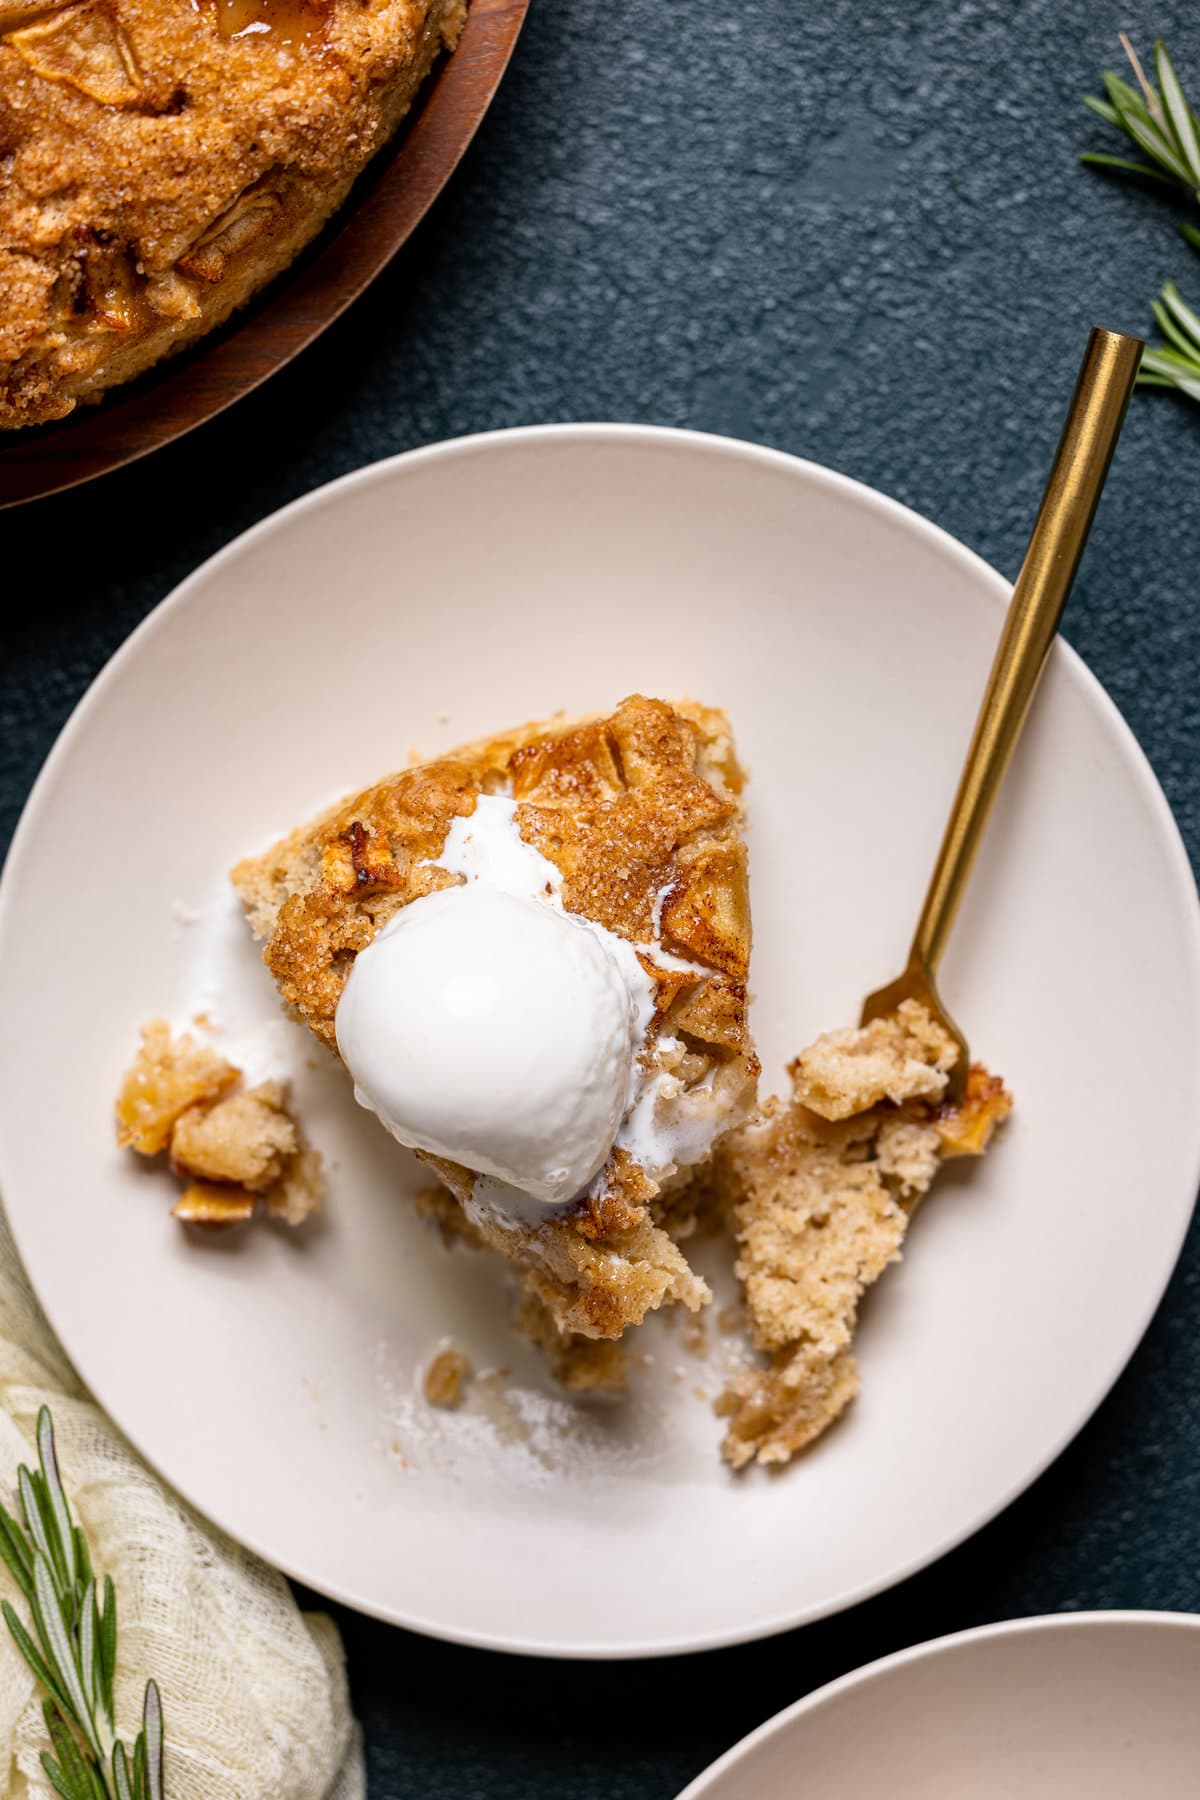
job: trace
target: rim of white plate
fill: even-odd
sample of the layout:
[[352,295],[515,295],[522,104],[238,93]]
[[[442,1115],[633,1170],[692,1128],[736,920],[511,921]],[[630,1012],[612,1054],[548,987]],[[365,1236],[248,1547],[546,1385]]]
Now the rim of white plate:
[[[16,867],[61,763],[125,663],[174,611],[188,604],[193,589],[265,537],[287,528],[294,518],[334,503],[347,491],[388,480],[396,471],[458,457],[481,455],[498,446],[571,441],[675,445],[711,455],[734,455],[841,493],[907,528],[1006,600],[1012,585],[974,551],[924,516],[854,478],[785,451],[730,437],[675,427],[613,422],[570,422],[503,428],[439,441],[371,463],[300,495],[243,532],[202,562],[147,614],[102,667],[69,715],[30,789],[0,873],[0,947],[6,934]],[[627,1645],[531,1640],[494,1632],[448,1629],[434,1620],[385,1605],[350,1587],[332,1588],[303,1567],[278,1560],[267,1543],[244,1535],[224,1516],[197,1507],[212,1524],[290,1578],[356,1611],[443,1641],[514,1654],[569,1660],[628,1660],[690,1653],[757,1641],[847,1610],[931,1566],[986,1526],[1038,1480],[1090,1420],[1127,1365],[1153,1319],[1177,1263],[1195,1204],[1168,1245],[1152,1300],[1095,1380],[1073,1424],[1056,1438],[1042,1458],[971,1518],[918,1553],[818,1604],[758,1619],[743,1628]],[[1188,972],[1200,1011],[1200,896],[1178,825],[1145,753],[1111,697],[1074,649],[1060,635],[1053,650],[1065,677],[1085,693],[1106,719],[1150,815],[1156,820],[1176,883],[1176,897],[1191,920]],[[100,1390],[89,1390],[147,1465],[174,1486],[141,1437],[129,1431]],[[72,1362],[76,1361],[70,1330],[37,1295],[46,1317]],[[1200,1189],[1200,1114],[1198,1109],[1190,1160],[1193,1198]],[[4,1130],[0,1121],[0,1195],[7,1160]],[[9,1221],[18,1252],[23,1254],[18,1228]]]
[[930,1659],[954,1648],[983,1641],[1039,1634],[1044,1631],[1061,1632],[1110,1626],[1119,1628],[1150,1625],[1177,1627],[1189,1632],[1200,1631],[1200,1615],[1157,1610],[1116,1609],[1051,1613],[994,1622],[923,1641],[863,1665],[806,1694],[752,1730],[720,1756],[680,1792],[675,1800],[703,1800],[745,1757],[774,1736],[787,1730],[795,1720],[815,1711],[833,1699],[904,1666]]

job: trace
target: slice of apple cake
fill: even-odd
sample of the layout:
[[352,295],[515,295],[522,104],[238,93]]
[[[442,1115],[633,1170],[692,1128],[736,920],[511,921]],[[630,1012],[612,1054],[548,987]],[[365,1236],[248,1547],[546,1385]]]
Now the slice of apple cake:
[[[618,989],[632,1021],[626,1070],[589,1051],[590,1018],[583,1006],[569,1019],[581,1090],[616,1079],[619,1098],[592,1169],[549,1143],[547,1176],[532,1204],[513,1186],[511,1159],[540,1128],[553,1140],[558,1112],[490,1121],[509,1149],[480,1148],[470,1167],[446,1146],[469,1138],[467,1121],[480,1081],[476,1044],[463,1037],[461,1082],[452,1066],[426,1094],[426,1109],[447,1114],[443,1125],[396,1119],[373,1094],[369,1104],[438,1173],[444,1189],[423,1202],[450,1235],[492,1249],[519,1267],[538,1340],[615,1339],[655,1308],[674,1302],[695,1310],[711,1296],[662,1222],[664,1200],[711,1156],[712,1147],[752,1106],[758,1069],[746,1019],[750,924],[740,798],[744,779],[725,716],[713,708],[634,695],[608,716],[530,724],[384,778],[235,868],[232,877],[286,1007],[345,1062],[348,1037],[343,1006],[382,949],[423,921],[439,929],[448,891],[495,883],[504,900],[517,870],[527,914],[512,914],[515,933],[532,907],[598,939],[601,949],[569,930],[570,952],[607,1002]],[[386,1023],[400,1059],[445,1022],[430,1015],[473,1007],[465,973],[477,949],[461,911],[441,1007],[419,1012],[428,970],[413,961]],[[513,1068],[540,1067],[518,986],[505,1028],[512,1043],[491,1050],[490,1078],[511,1115],[527,1113],[533,1102],[513,1080]],[[561,1101],[564,1140],[579,1129],[573,1088]],[[495,968],[494,981],[513,983],[512,966]],[[354,1068],[360,1099],[371,1084]],[[486,964],[475,985],[494,980]]]

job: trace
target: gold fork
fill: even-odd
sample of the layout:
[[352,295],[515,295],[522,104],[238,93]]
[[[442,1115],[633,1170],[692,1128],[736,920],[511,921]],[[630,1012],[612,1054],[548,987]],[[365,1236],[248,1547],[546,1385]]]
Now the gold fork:
[[1056,454],[1008,611],[952,807],[903,974],[865,999],[861,1023],[893,1012],[906,998],[921,1002],[955,1040],[960,1050],[945,1095],[952,1103],[962,1097],[969,1066],[968,1043],[939,998],[934,979],[993,806],[1032,701],[1081,557],[1134,384],[1143,348],[1142,339],[1096,327],[1090,335]]

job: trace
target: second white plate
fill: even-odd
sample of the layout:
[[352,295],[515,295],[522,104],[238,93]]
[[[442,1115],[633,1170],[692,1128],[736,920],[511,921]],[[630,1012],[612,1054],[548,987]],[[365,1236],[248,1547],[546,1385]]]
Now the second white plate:
[[803,1699],[749,1735],[688,1787],[678,1800],[794,1800],[800,1769],[805,1792],[859,1796],[886,1792],[890,1800],[1125,1800],[1141,1793],[1159,1800],[1194,1800],[1200,1763],[1200,1618],[1186,1614],[1111,1612],[1051,1615],[997,1624],[916,1646],[849,1674]]
[[[748,445],[624,426],[505,433],[412,454],[332,485],[269,520],[199,570],[118,653],[66,728],[24,814],[0,895],[0,1184],[30,1276],[79,1371],[142,1452],[201,1510],[312,1587],[417,1630],[502,1649],[579,1656],[642,1655],[731,1643],[827,1613],[903,1577],[976,1529],[1027,1484],[1077,1429],[1121,1369],[1158,1300],[1191,1212],[1199,1163],[1200,961],[1195,890],[1172,819],[1133,738],[1080,662],[1060,645],[983,856],[944,974],[948,1001],[979,1054],[1010,1079],[1018,1110],[986,1164],[953,1172],[916,1221],[905,1262],[872,1297],[861,1338],[864,1394],[837,1430],[780,1479],[723,1469],[710,1404],[720,1373],[676,1329],[654,1326],[632,1398],[620,1406],[566,1400],[509,1334],[502,1270],[444,1249],[414,1219],[404,1193],[423,1179],[279,1011],[248,935],[215,896],[234,857],[406,758],[552,710],[604,708],[630,690],[692,694],[728,707],[751,769],[755,1024],[770,1084],[811,1034],[852,1017],[860,994],[898,967],[942,826],[1008,591],[998,576],[930,525],[842,477]],[[333,1180],[324,1223],[293,1236],[268,1228],[201,1242],[167,1218],[173,1184],[112,1146],[111,1099],[144,1017],[208,1006],[252,1063],[289,1068]],[[511,1378],[479,1388],[461,1413],[433,1414],[418,1397],[420,1368],[443,1335]]]

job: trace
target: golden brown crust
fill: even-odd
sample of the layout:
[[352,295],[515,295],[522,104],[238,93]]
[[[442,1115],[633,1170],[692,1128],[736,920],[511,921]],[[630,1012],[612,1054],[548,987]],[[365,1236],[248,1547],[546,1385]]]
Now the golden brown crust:
[[941,1102],[957,1047],[925,1010],[907,1001],[897,1014],[861,1028],[827,1034],[795,1060],[791,1102],[770,1101],[760,1119],[734,1133],[718,1148],[711,1180],[728,1211],[739,1246],[737,1265],[755,1345],[764,1360],[734,1376],[717,1405],[728,1422],[722,1453],[732,1465],[784,1463],[827,1429],[857,1394],[859,1383],[851,1346],[862,1294],[900,1254],[909,1217],[947,1155],[982,1153],[994,1128],[1012,1108],[1001,1080],[973,1064],[963,1100],[951,1108]]
[[90,0],[0,0],[0,428],[55,419],[213,328],[288,264],[343,200],[356,175],[394,130],[443,44],[454,45],[466,14],[463,0]]
[[[637,945],[654,942],[661,912],[661,948],[698,966],[689,973],[642,962],[655,984],[656,1014],[651,1033],[687,1085],[712,1084],[714,1103],[732,1125],[750,1104],[757,1068],[746,1019],[750,925],[739,795],[743,780],[723,713],[634,695],[607,717],[531,724],[399,773],[334,806],[262,855],[241,862],[231,875],[285,1003],[336,1054],[336,1008],[353,959],[398,908],[458,880],[435,863],[453,819],[471,814],[479,794],[512,794],[520,834],[560,869],[563,903]],[[560,1332],[613,1339],[661,1304],[703,1305],[710,1293],[647,1210],[658,1189],[626,1151],[614,1151],[596,1195],[538,1225],[520,1225],[472,1204],[477,1177],[451,1163],[424,1157],[470,1214],[471,1237],[523,1267],[528,1290],[550,1311]]]

